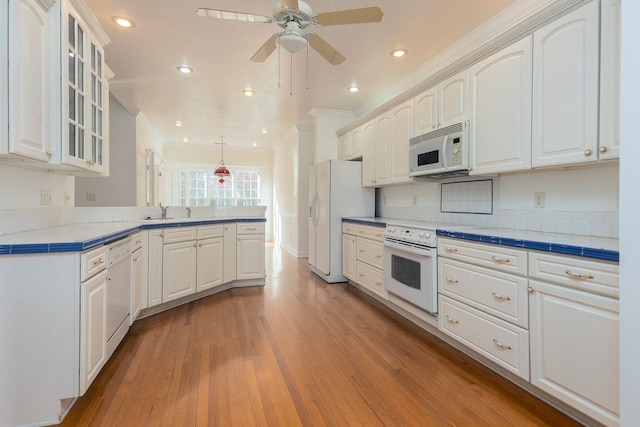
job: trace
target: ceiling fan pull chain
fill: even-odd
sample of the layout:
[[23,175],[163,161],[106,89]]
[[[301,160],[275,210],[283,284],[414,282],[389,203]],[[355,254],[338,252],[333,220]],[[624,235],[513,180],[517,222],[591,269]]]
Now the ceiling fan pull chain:
[[291,54],[290,57],[290,96],[294,95],[293,94],[293,54]]
[[306,66],[307,70],[306,83],[306,90],[309,90],[309,44],[307,39],[306,59]]
[[278,44],[278,89],[282,88],[281,87],[281,47],[279,42]]

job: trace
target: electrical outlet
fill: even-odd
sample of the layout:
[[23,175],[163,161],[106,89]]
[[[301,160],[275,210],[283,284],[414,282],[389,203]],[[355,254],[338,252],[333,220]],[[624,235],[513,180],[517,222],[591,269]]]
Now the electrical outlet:
[[48,191],[46,190],[41,190],[40,199],[40,205],[46,206],[48,204],[49,198]]
[[71,199],[70,193],[65,191],[64,196],[64,204],[69,206]]
[[534,192],[534,208],[544,208],[545,204],[545,193],[543,192]]
[[413,206],[416,206],[417,204],[417,195],[414,194],[412,198],[412,202]]
[[86,193],[86,200],[89,201],[94,201],[96,200],[96,196],[95,193]]
[[47,204],[48,206],[52,205],[53,197],[53,196],[51,191],[47,191]]

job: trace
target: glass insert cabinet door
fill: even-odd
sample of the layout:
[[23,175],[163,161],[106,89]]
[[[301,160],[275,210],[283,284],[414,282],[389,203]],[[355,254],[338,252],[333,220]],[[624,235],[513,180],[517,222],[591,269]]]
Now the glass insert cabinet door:
[[67,113],[67,124],[63,132],[64,149],[63,154],[63,163],[86,169],[99,170],[105,165],[105,140],[104,123],[106,111],[105,93],[106,87],[104,57],[103,52],[99,46],[93,42],[85,24],[75,11],[71,7],[67,15],[66,36],[67,54],[66,63],[67,91],[66,95]]

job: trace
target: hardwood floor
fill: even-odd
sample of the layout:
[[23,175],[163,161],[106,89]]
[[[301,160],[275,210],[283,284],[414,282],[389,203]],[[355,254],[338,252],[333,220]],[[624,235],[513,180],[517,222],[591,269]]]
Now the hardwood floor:
[[306,258],[297,259],[277,248],[267,248],[267,279],[265,287],[236,289],[217,294],[138,321],[85,395],[77,401],[62,425],[121,426],[491,426],[569,426],[578,424],[461,353],[345,284],[328,285],[309,271]]

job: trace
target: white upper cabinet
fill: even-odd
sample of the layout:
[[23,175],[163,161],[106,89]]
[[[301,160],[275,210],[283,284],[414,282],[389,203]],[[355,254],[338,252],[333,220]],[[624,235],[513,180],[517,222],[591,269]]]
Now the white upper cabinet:
[[391,183],[401,183],[414,181],[409,176],[409,139],[413,136],[414,100],[410,100],[392,109],[391,114],[391,123],[389,159],[390,165],[390,179]]
[[64,15],[63,32],[63,43],[66,60],[62,62],[63,76],[67,87],[62,89],[62,106],[65,114],[62,129],[62,162],[73,166],[100,174],[108,174],[108,163],[106,158],[108,141],[106,137],[108,90],[107,76],[102,45],[97,39],[81,14],[71,4],[67,4],[67,9]]
[[[10,119],[8,141],[8,147],[3,143],[2,154],[13,154],[45,162],[51,157],[49,134],[49,118],[52,94],[49,82],[52,68],[52,52],[57,52],[55,48],[57,41],[51,38],[51,28],[56,26],[57,6],[49,9],[38,0],[9,0],[8,64],[8,87]],[[3,113],[3,121],[8,117]],[[6,85],[2,90],[7,91]],[[5,122],[2,129],[6,129]]]
[[351,157],[351,140],[350,133],[346,133],[339,137],[338,141],[339,149],[339,160],[349,160]]
[[472,66],[470,72],[470,158],[471,174],[477,174],[507,172],[531,169],[531,113],[532,91],[532,36],[529,36]]
[[537,167],[596,161],[598,157],[598,109],[599,83],[598,79],[599,59],[599,2],[591,2],[544,27],[534,33],[533,85],[532,166]]
[[600,122],[599,145],[599,159],[611,159],[619,157],[620,143],[620,60],[621,0],[601,0],[601,39],[600,44],[601,48],[600,67]]
[[362,126],[339,137],[339,156],[340,160],[349,160],[361,158],[363,155],[362,140],[363,126]]
[[436,86],[422,93],[414,98],[415,118],[415,123],[414,136],[426,133],[436,129],[438,124],[438,104],[437,99],[438,91]]
[[375,174],[376,178],[375,182],[377,186],[390,183],[389,164],[390,140],[391,122],[390,113],[387,112],[376,118],[375,130],[376,138],[376,170]]
[[466,120],[468,117],[468,92],[469,70],[465,69],[441,82],[436,86],[418,95],[414,98],[415,108],[415,128],[414,135],[419,135],[430,131]]
[[363,156],[362,162],[363,170],[363,186],[374,186],[376,182],[376,136],[375,121],[372,120],[363,126],[362,134]]

